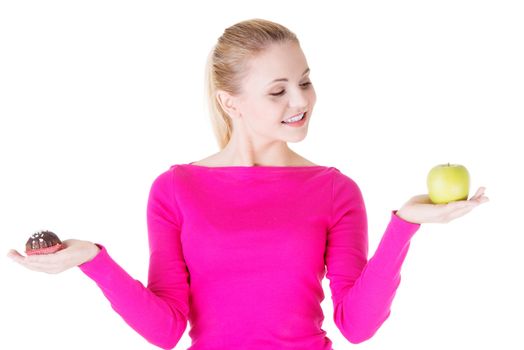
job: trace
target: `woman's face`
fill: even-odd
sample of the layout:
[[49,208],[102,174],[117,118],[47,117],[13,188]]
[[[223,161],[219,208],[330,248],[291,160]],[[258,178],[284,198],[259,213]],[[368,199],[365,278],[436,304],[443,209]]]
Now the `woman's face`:
[[[243,125],[243,129],[249,133],[251,137],[263,138],[267,141],[278,140],[286,142],[298,142],[306,136],[308,126],[316,100],[316,93],[309,77],[309,68],[303,52],[298,44],[294,43],[272,44],[268,49],[263,51],[249,62],[247,75],[242,82],[243,91],[237,98],[237,106]],[[307,111],[304,120],[299,124],[284,124],[282,121]]]

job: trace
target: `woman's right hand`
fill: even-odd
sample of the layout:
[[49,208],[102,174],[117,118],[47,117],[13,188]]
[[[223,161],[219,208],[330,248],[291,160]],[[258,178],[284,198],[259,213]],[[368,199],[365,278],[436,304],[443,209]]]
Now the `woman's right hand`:
[[24,256],[17,251],[12,249],[8,252],[7,256],[16,262],[31,270],[52,274],[56,274],[64,271],[68,269],[82,264],[93,259],[98,253],[100,249],[97,245],[91,242],[73,239],[69,239],[62,242],[65,247],[57,252],[50,254]]

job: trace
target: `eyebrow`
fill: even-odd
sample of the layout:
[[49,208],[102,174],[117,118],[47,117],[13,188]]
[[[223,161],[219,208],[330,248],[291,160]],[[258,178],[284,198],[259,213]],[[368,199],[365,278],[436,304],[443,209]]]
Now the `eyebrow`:
[[[288,79],[286,78],[278,78],[280,79],[276,79],[272,81],[267,85],[269,85],[275,82],[282,81],[288,81]],[[303,76],[310,71],[310,70],[309,66],[303,73],[302,76]]]

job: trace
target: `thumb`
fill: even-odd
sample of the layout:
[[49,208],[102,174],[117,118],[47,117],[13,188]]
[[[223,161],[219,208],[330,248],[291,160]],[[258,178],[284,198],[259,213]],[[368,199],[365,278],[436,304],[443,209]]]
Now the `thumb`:
[[19,253],[15,250],[14,249],[10,249],[7,254],[7,258],[8,257],[14,261],[19,262],[24,259],[24,256]]

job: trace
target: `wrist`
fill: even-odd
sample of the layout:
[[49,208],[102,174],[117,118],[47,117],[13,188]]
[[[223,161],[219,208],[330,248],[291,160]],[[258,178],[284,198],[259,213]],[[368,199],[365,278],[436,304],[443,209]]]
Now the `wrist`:
[[394,210],[394,214],[399,217],[402,218],[400,209],[398,210]]
[[406,221],[411,222],[410,220],[406,219],[406,218],[400,209],[396,211],[395,210],[395,215],[402,219],[402,220]]
[[100,250],[99,246],[94,243],[90,242],[88,242],[89,244],[88,248],[89,247],[86,260],[85,259],[84,263],[93,260],[100,251]]
[[401,219],[407,222],[417,224],[417,223],[407,219],[401,211],[400,209],[395,211],[394,210],[395,215]]

